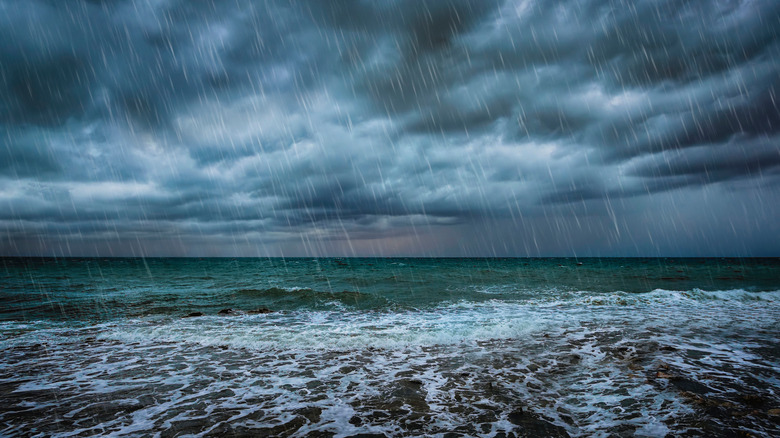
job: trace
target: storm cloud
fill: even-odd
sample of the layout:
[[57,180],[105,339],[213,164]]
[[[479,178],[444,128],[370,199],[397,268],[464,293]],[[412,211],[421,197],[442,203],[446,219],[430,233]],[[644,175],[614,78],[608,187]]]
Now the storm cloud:
[[0,255],[316,255],[533,256],[542,255],[779,255],[780,243],[780,3],[765,1],[507,1],[188,1],[180,0],[98,1],[0,0],[0,155]]

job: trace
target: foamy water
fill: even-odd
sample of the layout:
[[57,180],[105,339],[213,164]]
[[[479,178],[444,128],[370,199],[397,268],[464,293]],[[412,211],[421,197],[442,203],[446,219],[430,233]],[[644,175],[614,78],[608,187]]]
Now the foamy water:
[[[382,304],[365,288],[350,294],[322,292],[303,286],[282,286],[269,293],[281,304],[288,294],[307,303],[265,314],[203,312],[205,316],[182,318],[186,311],[140,313],[93,320],[7,320],[0,323],[0,436],[82,436],[86,435],[145,436],[312,436],[349,436],[363,434],[391,436],[505,436],[510,433],[534,436],[728,436],[742,430],[757,436],[777,436],[780,383],[780,326],[780,292],[738,289],[690,290],[653,289],[646,292],[596,292],[548,288],[535,293],[521,287],[466,285],[464,294],[438,300],[420,299],[421,305]],[[265,292],[238,292],[232,287],[227,294],[242,299]]]

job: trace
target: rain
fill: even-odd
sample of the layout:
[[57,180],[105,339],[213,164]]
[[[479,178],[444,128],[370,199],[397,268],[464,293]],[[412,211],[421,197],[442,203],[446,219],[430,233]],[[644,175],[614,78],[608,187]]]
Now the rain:
[[429,437],[780,437],[780,159],[780,0],[0,0],[0,437],[130,436]]
[[0,149],[0,252],[5,255],[88,256],[647,256],[775,255],[780,242],[778,172],[779,6],[773,2],[457,1],[195,2],[149,1],[1,2]]

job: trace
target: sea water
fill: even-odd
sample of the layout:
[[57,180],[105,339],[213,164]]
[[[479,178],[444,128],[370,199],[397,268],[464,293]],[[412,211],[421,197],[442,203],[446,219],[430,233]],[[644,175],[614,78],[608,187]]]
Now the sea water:
[[495,436],[780,436],[780,260],[776,259],[258,259],[88,259],[0,258],[0,436]]

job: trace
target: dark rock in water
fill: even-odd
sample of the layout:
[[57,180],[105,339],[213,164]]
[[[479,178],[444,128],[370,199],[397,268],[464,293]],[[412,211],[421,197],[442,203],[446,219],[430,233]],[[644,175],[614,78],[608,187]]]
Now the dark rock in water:
[[294,418],[289,422],[269,428],[258,429],[256,430],[257,434],[254,436],[290,436],[296,432],[308,422],[304,417],[299,415]]
[[319,422],[321,417],[322,409],[318,407],[311,406],[309,407],[301,408],[293,412],[302,416],[307,419],[310,423],[314,424]]
[[508,418],[511,423],[516,424],[521,424],[522,420],[522,419],[525,414],[522,408],[518,408],[518,409],[508,414]]
[[747,405],[753,407],[762,407],[768,404],[769,400],[759,395],[755,394],[744,394],[740,396],[740,397],[743,402]]
[[218,312],[219,315],[232,315],[236,313],[233,309],[227,308],[228,309],[223,309]]
[[200,312],[192,312],[187,315],[183,316],[186,318],[187,317],[197,317],[204,316],[204,313]]
[[360,433],[355,435],[351,435],[345,438],[386,438],[386,435],[382,434],[368,433]]
[[680,376],[672,376],[669,380],[672,385],[679,390],[692,393],[701,395],[713,392],[713,390],[707,386],[691,379],[684,378]]
[[248,314],[265,314],[272,313],[273,311],[267,308],[264,307],[249,311]]
[[535,414],[529,412],[525,412],[520,408],[508,414],[508,420],[513,424],[519,426],[519,430],[514,431],[518,437],[538,437],[565,438],[571,437],[564,428],[556,425],[542,419]]
[[[663,379],[669,382],[673,387],[682,392],[700,395],[708,394],[713,391],[713,390],[704,384],[678,374],[670,369],[668,365],[662,363],[654,374],[654,379]],[[649,380],[654,380],[652,375]]]

